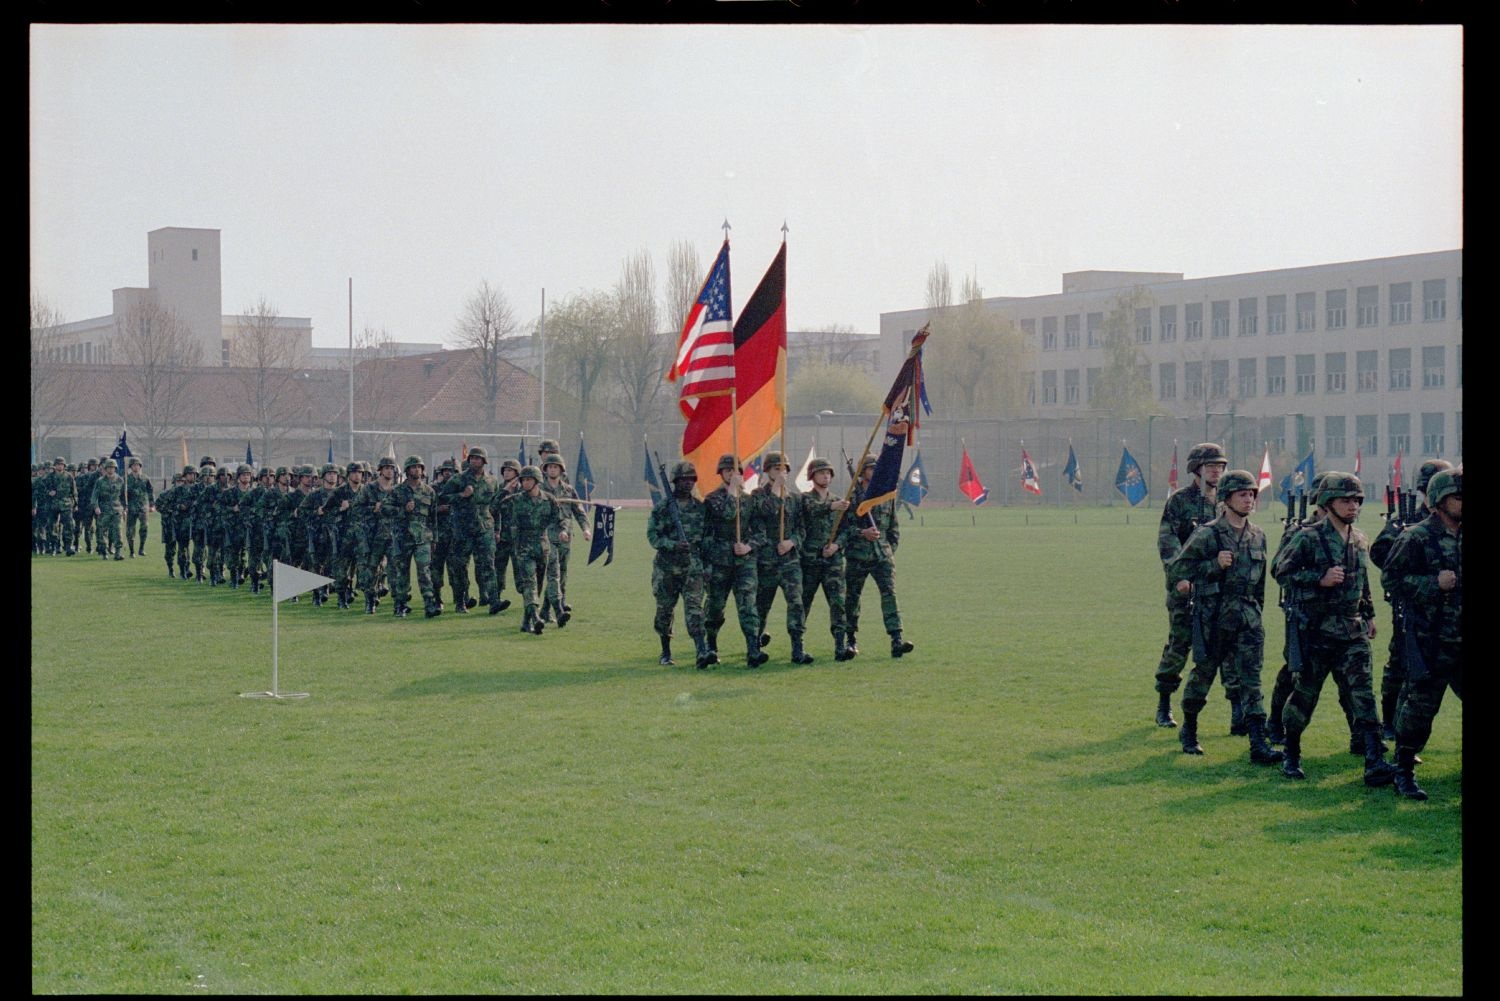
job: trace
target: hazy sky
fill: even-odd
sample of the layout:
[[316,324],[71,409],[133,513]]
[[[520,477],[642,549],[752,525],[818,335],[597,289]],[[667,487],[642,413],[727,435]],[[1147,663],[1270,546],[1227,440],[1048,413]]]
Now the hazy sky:
[[746,302],[788,226],[788,321],[793,330],[839,323],[874,333],[880,312],[921,307],[930,265],[946,259],[955,277],[974,272],[987,296],[1060,292],[1062,271],[1097,269],[1185,271],[1188,278],[1461,247],[1462,30],[1456,27],[780,26],[32,26],[30,45],[31,284],[71,321],[108,314],[111,288],[147,284],[146,232],[171,225],[222,230],[223,311],[234,314],[262,295],[285,315],[312,317],[317,345],[347,343],[347,280],[354,279],[354,327],[384,327],[398,340],[448,339],[464,300],[485,278],[505,292],[523,323],[570,292],[612,286],[627,253],[649,249],[661,276],[672,240],[694,242],[705,272],[730,219],[734,308]]

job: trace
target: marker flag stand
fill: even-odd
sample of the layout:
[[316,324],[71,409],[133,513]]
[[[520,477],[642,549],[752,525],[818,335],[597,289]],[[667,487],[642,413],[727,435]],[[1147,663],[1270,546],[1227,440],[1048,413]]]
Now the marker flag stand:
[[273,620],[273,669],[272,686],[269,691],[241,693],[241,697],[249,698],[288,699],[300,699],[310,697],[308,692],[279,692],[279,634],[278,605],[284,600],[333,582],[331,578],[305,571],[273,560],[272,573]]

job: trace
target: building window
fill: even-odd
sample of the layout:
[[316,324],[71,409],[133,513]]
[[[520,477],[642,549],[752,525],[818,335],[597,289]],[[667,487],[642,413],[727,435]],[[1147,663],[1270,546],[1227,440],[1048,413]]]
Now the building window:
[[1225,338],[1229,336],[1229,300],[1213,301],[1211,305],[1212,325],[1212,338]]
[[1211,360],[1210,365],[1210,395],[1212,399],[1222,399],[1228,397],[1229,371],[1229,360]]
[[1163,363],[1158,366],[1159,398],[1163,400],[1176,399],[1175,363]]
[[1028,404],[1035,407],[1037,400],[1037,395],[1036,382],[1034,378],[1027,378],[1027,388]]
[[1391,284],[1388,289],[1389,305],[1389,323],[1395,325],[1411,323],[1412,313],[1412,284],[1408,282]]
[[1079,403],[1079,369],[1074,369],[1064,370],[1064,404],[1075,404]]
[[1257,390],[1257,360],[1253,358],[1241,358],[1238,363],[1238,396],[1242,399],[1255,398]]
[[1026,346],[1029,350],[1035,348],[1036,328],[1036,321],[1033,319],[1021,319],[1020,324]]
[[1378,415],[1357,415],[1355,419],[1356,435],[1356,444],[1362,449],[1363,454],[1372,456],[1380,454],[1378,446]]
[[1087,315],[1087,343],[1090,348],[1099,347],[1103,321],[1103,312],[1092,312]]
[[199,258],[198,255],[198,251],[195,247],[192,251],[192,260],[196,262]]
[[1346,419],[1342,416],[1330,416],[1324,418],[1325,442],[1325,455],[1330,458],[1340,458],[1346,456]]
[[1346,389],[1346,363],[1347,357],[1344,352],[1325,354],[1325,370],[1327,393],[1343,393]]
[[1203,380],[1203,367],[1201,362],[1187,362],[1184,366],[1184,380],[1185,398],[1189,400],[1199,400],[1203,398],[1204,389]]
[[1057,317],[1044,317],[1042,323],[1042,351],[1052,351],[1057,349]]
[[1185,322],[1184,341],[1194,341],[1201,340],[1203,335],[1202,326],[1203,307],[1201,303],[1187,303],[1185,307],[1184,324]]
[[1295,355],[1296,394],[1310,394],[1315,392],[1316,386],[1315,355]]
[[1410,454],[1410,414],[1388,414],[1388,450],[1390,454]]
[[1281,417],[1267,418],[1261,422],[1261,435],[1275,452],[1284,452],[1286,448],[1285,418]]
[[1267,333],[1270,335],[1286,333],[1286,295],[1267,296]]
[[1378,325],[1378,286],[1366,286],[1357,288],[1356,293],[1356,326],[1361,327],[1370,327]]
[[1445,380],[1445,348],[1440,346],[1422,348],[1423,382],[1423,389],[1443,388]]
[[1087,401],[1090,406],[1094,403],[1097,384],[1099,380],[1101,369],[1097,367],[1091,367],[1086,370],[1086,389]]
[[1165,342],[1176,341],[1177,328],[1177,306],[1161,306],[1159,310],[1160,332],[1160,341]]
[[1411,388],[1411,352],[1409,348],[1390,349],[1388,353],[1389,385],[1390,390],[1406,390]]
[[1042,404],[1054,404],[1058,403],[1057,374],[1056,370],[1048,370],[1042,372]]
[[1152,337],[1151,310],[1147,308],[1139,308],[1135,310],[1136,320],[1136,338],[1138,343],[1151,343]]
[[1356,353],[1357,392],[1372,392],[1378,390],[1378,351],[1360,351]]
[[1080,346],[1080,317],[1076,314],[1064,316],[1064,350],[1077,350]]
[[1424,321],[1438,321],[1446,318],[1446,279],[1423,281],[1424,315]]
[[1267,391],[1267,396],[1277,396],[1284,395],[1286,390],[1286,356],[1271,356],[1266,359]]
[[221,339],[221,366],[227,367],[230,363],[230,341],[227,339]]
[[1296,328],[1297,332],[1310,332],[1315,330],[1315,293],[1308,292],[1296,294],[1297,324]]
[[1422,413],[1423,454],[1430,456],[1440,456],[1444,453],[1444,413]]
[[1252,336],[1258,334],[1258,300],[1254,298],[1240,298],[1238,305],[1239,327],[1239,336]]
[[1328,290],[1325,296],[1325,312],[1326,316],[1325,329],[1331,330],[1344,328],[1346,324],[1347,298],[1347,289]]

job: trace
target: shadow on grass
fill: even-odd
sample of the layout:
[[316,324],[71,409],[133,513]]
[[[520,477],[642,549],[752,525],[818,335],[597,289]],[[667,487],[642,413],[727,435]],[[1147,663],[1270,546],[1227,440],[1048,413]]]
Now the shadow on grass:
[[492,671],[465,671],[445,673],[416,681],[393,690],[390,697],[398,699],[443,695],[469,695],[533,691],[553,687],[595,684],[655,672],[643,666],[615,666],[596,668],[561,668],[553,670],[509,670],[497,667]]

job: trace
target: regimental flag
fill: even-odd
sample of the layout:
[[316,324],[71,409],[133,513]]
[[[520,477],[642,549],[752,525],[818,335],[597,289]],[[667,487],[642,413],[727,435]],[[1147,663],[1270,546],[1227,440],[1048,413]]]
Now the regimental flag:
[[1362,467],[1362,456],[1360,447],[1357,446],[1356,455],[1356,461],[1354,467],[1354,474],[1359,477]]
[[963,450],[958,484],[960,492],[970,499],[975,506],[982,504],[987,500],[988,492],[980,480],[968,452],[966,446]]
[[649,497],[653,507],[662,499],[664,495],[661,486],[658,482],[656,473],[650,459],[649,449],[645,453],[643,478],[649,492]]
[[738,446],[736,450],[730,395],[701,397],[684,428],[682,455],[700,469],[713,468],[721,454],[757,455],[767,449],[781,430],[785,409],[786,375],[786,246],[783,242],[775,258],[734,324],[733,383],[738,410]]
[[930,333],[925,325],[912,337],[908,354],[883,403],[883,413],[887,420],[887,425],[875,468],[863,498],[856,509],[856,517],[864,517],[870,509],[895,497],[901,484],[904,449],[913,443],[920,418],[920,399],[923,376],[922,364],[923,346]]
[[1066,479],[1078,493],[1083,491],[1083,481],[1081,471],[1073,446],[1069,440],[1069,457],[1063,472]]
[[614,554],[614,536],[616,508],[601,504],[595,506],[592,546],[587,562],[591,564],[602,554],[607,553],[604,565],[608,565],[612,562]]
[[899,500],[914,507],[919,506],[929,491],[927,480],[922,464],[919,450],[915,455],[911,466],[902,481],[899,493]]
[[1402,454],[1399,450],[1398,453],[1390,467],[1389,476],[1389,481],[1395,491],[1401,491],[1403,485],[1402,464]]
[[1306,493],[1310,493],[1312,481],[1315,475],[1315,451],[1311,451],[1294,470],[1282,479],[1280,486],[1281,501],[1290,507],[1294,496]]
[[1258,491],[1262,492],[1271,486],[1272,480],[1272,471],[1268,445],[1265,450],[1257,482],[1257,487]]
[[251,444],[247,439],[247,445],[245,463],[248,465],[254,466],[254,459]]
[[583,499],[590,500],[592,490],[595,486],[595,482],[588,459],[582,434],[580,431],[580,445],[578,458],[574,471],[574,483],[577,490]]
[[807,492],[815,487],[808,474],[808,469],[812,461],[815,457],[815,447],[810,447],[807,457],[795,477],[795,483],[799,490]]
[[468,447],[465,440],[461,440],[460,453],[460,464],[467,464],[468,451]]
[[523,468],[528,464],[524,437],[520,439],[518,454],[518,462]]
[[116,463],[118,472],[123,476],[125,472],[125,460],[133,455],[127,443],[127,431],[122,424],[122,431],[117,443],[110,456]]
[[1168,483],[1168,497],[1177,491],[1179,482],[1178,477],[1178,453],[1176,440],[1174,439],[1173,455],[1169,472]]
[[763,456],[758,456],[746,464],[741,471],[744,491],[754,491],[759,484],[763,463]]
[[1022,460],[1021,477],[1023,490],[1040,497],[1043,491],[1033,463],[1026,449],[1022,445]]
[[1127,447],[1122,449],[1122,458],[1117,474],[1115,485],[1132,507],[1138,504],[1148,495],[1148,488],[1141,468]]
[[683,325],[675,358],[666,378],[669,382],[681,381],[679,406],[685,417],[691,421],[702,397],[728,394],[735,383],[736,359],[736,338],[731,322],[732,311],[728,239],[726,239]]

